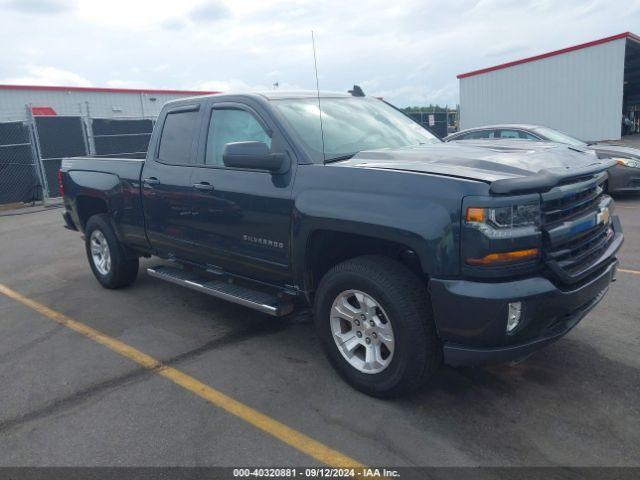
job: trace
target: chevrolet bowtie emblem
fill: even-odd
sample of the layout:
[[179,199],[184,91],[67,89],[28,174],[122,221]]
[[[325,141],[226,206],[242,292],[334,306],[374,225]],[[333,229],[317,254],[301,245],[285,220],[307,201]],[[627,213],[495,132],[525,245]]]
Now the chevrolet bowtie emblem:
[[602,223],[606,225],[609,224],[610,220],[610,212],[608,207],[605,207],[599,211],[597,215],[597,222],[598,224]]

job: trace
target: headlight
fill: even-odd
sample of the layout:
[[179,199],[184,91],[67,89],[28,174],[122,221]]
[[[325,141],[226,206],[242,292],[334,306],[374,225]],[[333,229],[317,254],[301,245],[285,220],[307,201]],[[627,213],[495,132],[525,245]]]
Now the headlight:
[[616,161],[617,165],[620,165],[633,168],[640,168],[640,162],[637,160],[630,158],[616,157],[611,158]]
[[496,229],[509,229],[527,227],[532,226],[536,227],[540,225],[540,208],[539,204],[531,204],[527,205],[515,205],[503,207],[481,208],[471,207],[467,209],[466,216],[466,221],[469,223],[483,224]]
[[530,194],[525,196],[509,197],[466,197],[463,203],[463,210],[461,251],[466,274],[496,277],[531,272],[538,268],[541,253],[540,249],[542,241],[540,200],[538,194]]

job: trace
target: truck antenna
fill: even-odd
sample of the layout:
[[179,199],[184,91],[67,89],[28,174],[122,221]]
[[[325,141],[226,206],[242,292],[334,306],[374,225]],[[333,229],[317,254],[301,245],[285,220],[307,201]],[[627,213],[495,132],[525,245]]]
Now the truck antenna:
[[319,113],[320,122],[321,140],[322,144],[323,164],[326,164],[326,160],[325,147],[323,126],[321,105],[319,85],[318,73],[316,52],[314,32],[315,31],[311,30],[312,41],[313,53],[314,57],[315,75],[316,82],[317,98]]

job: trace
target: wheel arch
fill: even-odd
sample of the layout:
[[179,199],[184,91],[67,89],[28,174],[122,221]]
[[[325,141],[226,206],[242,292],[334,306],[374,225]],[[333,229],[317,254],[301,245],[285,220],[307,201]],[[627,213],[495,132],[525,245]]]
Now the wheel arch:
[[114,229],[118,238],[122,239],[120,230],[114,218],[122,213],[123,194],[120,179],[117,175],[108,173],[88,171],[72,171],[68,173],[70,179],[69,194],[75,215],[79,228],[84,232],[88,219],[92,216],[98,214],[108,214],[111,218]]
[[[371,169],[327,167],[318,169],[313,175],[301,176],[300,192],[294,192],[291,259],[295,287],[308,293],[314,290],[314,276],[310,274],[314,256],[322,256],[328,250],[317,247],[325,244],[325,240],[333,238],[344,239],[328,241],[342,251],[349,246],[351,239],[368,239],[363,242],[369,246],[372,242],[384,245],[401,246],[403,250],[410,251],[417,261],[411,268],[422,276],[436,277],[459,274],[459,250],[461,198],[469,185],[445,178],[434,181],[432,177]],[[375,193],[369,191],[372,187],[363,190],[353,187],[365,183],[380,187]],[[375,249],[367,248],[350,255],[354,256],[381,252]],[[312,188],[319,183],[329,183],[335,185],[334,189]]]
[[85,231],[87,222],[91,216],[99,214],[109,214],[109,208],[106,198],[93,195],[78,195],[76,198],[76,204],[77,216],[79,221],[79,225],[83,232]]
[[408,234],[382,235],[379,229],[375,233],[362,229],[342,229],[334,227],[330,228],[318,228],[310,231],[303,243],[305,247],[299,256],[299,265],[303,265],[300,274],[303,287],[310,302],[313,297],[313,293],[324,274],[334,266],[349,259],[367,255],[378,255],[393,259],[404,265],[418,276],[426,281],[428,270],[423,269],[425,250],[420,244],[420,239]]

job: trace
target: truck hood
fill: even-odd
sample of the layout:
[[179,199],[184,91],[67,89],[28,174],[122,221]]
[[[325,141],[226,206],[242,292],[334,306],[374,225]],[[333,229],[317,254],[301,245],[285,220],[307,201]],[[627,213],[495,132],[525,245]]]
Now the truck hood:
[[491,183],[500,180],[513,179],[532,176],[538,176],[542,173],[564,177],[584,174],[585,170],[602,170],[611,166],[611,162],[598,159],[594,152],[587,149],[583,150],[550,142],[500,141],[499,145],[494,141],[490,140],[485,142],[454,142],[415,146],[396,149],[386,149],[363,151],[348,160],[334,164],[338,166],[386,169],[453,176]]

